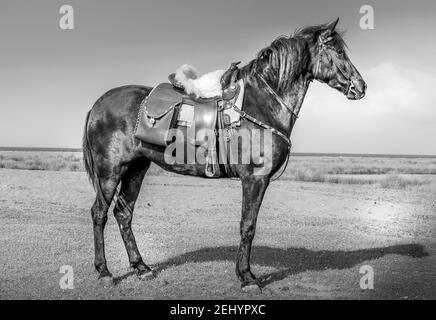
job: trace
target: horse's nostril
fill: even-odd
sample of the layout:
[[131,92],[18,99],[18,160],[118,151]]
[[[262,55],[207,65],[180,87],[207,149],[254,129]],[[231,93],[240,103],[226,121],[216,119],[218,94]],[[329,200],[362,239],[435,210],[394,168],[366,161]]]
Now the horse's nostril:
[[365,82],[366,81],[360,80],[362,79],[358,79],[354,81],[353,81],[354,86],[358,92],[365,93],[367,86]]

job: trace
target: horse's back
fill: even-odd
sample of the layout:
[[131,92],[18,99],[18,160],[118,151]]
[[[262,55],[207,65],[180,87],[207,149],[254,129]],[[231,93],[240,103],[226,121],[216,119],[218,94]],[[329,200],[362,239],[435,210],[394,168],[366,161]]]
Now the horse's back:
[[126,116],[126,113],[130,114],[133,111],[137,111],[142,100],[149,94],[152,89],[151,87],[136,85],[127,85],[111,89],[103,94],[95,103],[92,109],[92,114],[97,115],[100,113],[105,113],[109,112],[114,115],[122,115]]

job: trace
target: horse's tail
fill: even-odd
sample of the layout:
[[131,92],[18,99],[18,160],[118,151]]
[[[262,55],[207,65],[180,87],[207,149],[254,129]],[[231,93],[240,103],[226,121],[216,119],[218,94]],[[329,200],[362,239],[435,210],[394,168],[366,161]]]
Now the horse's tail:
[[95,171],[94,160],[93,161],[92,151],[89,144],[88,133],[88,124],[89,118],[91,111],[89,111],[86,116],[82,146],[84,166],[87,173],[88,177],[94,188],[96,192],[98,197],[102,200],[108,205],[107,201],[101,189],[99,179]]
[[96,177],[94,169],[94,165],[93,158],[92,156],[88,138],[88,124],[89,118],[91,111],[89,111],[86,116],[85,124],[84,129],[84,133],[82,143],[83,160],[85,169],[86,172],[90,181],[94,187],[94,188],[97,192],[95,182]]

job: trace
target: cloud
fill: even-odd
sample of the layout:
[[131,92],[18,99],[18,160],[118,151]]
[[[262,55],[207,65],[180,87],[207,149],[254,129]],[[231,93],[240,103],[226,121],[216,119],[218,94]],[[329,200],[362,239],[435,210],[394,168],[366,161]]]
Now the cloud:
[[366,107],[373,112],[386,114],[404,112],[413,113],[419,116],[424,116],[430,114],[436,114],[436,98],[432,93],[436,88],[436,78],[432,74],[413,69],[407,69],[391,63],[383,63],[367,71],[362,73],[368,85],[368,93],[364,100],[359,101],[360,105]]

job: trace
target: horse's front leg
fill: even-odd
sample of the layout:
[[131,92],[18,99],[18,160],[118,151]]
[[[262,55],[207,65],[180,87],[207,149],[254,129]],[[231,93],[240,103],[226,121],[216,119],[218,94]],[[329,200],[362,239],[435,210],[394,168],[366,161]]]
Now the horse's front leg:
[[237,275],[241,282],[242,291],[259,291],[260,289],[255,277],[250,270],[250,256],[252,243],[255,233],[257,217],[265,192],[269,184],[269,177],[252,175],[242,179],[243,198],[242,199],[242,216],[240,224],[240,230],[241,240],[237,256],[236,269]]

